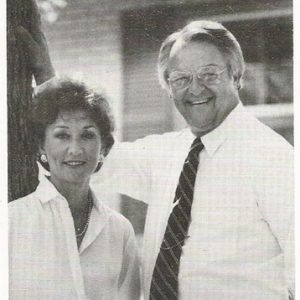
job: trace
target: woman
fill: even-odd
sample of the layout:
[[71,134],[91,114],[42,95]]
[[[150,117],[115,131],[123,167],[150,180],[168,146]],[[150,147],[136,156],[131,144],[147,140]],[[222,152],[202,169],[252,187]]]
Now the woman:
[[38,159],[42,166],[49,171],[50,176],[42,176],[36,191],[25,197],[9,203],[10,299],[139,299],[139,287],[138,264],[134,233],[131,225],[124,217],[105,206],[96,198],[89,185],[91,175],[100,169],[104,158],[108,153],[114,142],[112,134],[113,126],[107,101],[101,95],[88,90],[84,84],[67,79],[60,79],[50,82],[35,96],[32,116],[34,132],[39,150]]

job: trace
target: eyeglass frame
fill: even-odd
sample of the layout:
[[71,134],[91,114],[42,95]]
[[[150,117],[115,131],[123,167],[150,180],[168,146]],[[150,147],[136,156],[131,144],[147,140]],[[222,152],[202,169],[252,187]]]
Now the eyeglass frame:
[[[219,66],[203,66],[205,67],[200,67],[196,72],[186,71],[175,70],[170,73],[168,78],[167,79],[168,82],[171,88],[172,89],[178,91],[183,90],[189,88],[194,78],[195,74],[197,79],[204,83],[204,85],[211,86],[209,85],[214,85],[218,84],[222,82],[220,76],[226,69],[227,71],[227,67],[225,67],[222,69],[221,70]],[[180,87],[175,88],[173,84],[172,86],[172,82],[170,76],[170,75],[175,72],[179,72],[189,77],[189,79],[186,85],[187,86]],[[202,70],[211,68],[212,67],[213,67],[220,70],[213,75],[217,75],[217,77],[213,82],[209,82],[199,76],[199,72]],[[185,76],[181,76],[174,80],[175,81],[179,79],[181,79]]]

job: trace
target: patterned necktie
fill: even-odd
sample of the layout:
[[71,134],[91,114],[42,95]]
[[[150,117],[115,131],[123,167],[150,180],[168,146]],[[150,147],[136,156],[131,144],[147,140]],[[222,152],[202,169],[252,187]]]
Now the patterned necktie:
[[178,278],[180,258],[183,246],[187,237],[188,230],[190,222],[195,180],[199,161],[199,153],[204,147],[199,136],[193,142],[188,155],[184,163],[179,179],[174,200],[175,205],[169,217],[165,233],[156,262],[153,273],[150,291],[150,299],[153,300],[157,299],[174,300],[178,298]]

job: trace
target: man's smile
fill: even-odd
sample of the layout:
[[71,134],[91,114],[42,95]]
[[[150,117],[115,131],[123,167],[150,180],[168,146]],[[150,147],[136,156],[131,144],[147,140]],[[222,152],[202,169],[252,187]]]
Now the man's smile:
[[209,102],[215,97],[206,97],[208,98],[204,98],[199,100],[192,101],[188,101],[187,104],[192,106],[201,105]]

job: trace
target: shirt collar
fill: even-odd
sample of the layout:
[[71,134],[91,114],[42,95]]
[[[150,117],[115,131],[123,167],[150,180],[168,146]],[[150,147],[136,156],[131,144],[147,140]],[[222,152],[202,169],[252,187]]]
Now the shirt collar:
[[93,190],[90,188],[93,201],[93,204],[99,215],[104,215],[102,216],[106,218],[107,213],[106,208],[102,202],[97,198]]
[[201,137],[202,142],[204,145],[205,149],[211,158],[214,154],[215,154],[218,149],[235,130],[240,127],[241,121],[241,117],[244,111],[244,107],[243,107],[242,103],[239,103],[231,112],[223,122],[216,128],[212,131]]
[[[91,193],[93,201],[93,208],[91,213],[90,222],[89,226],[81,245],[79,251],[82,252],[93,242],[105,226],[108,221],[109,215],[109,211],[96,196],[92,189]],[[36,190],[36,194],[39,200],[43,203],[47,203],[51,201],[56,201],[60,205],[64,206],[69,207],[67,200],[62,196],[48,178],[44,175],[39,177],[40,182]]]
[[[36,194],[42,203],[46,203],[52,200],[56,200],[57,199],[61,200],[66,203],[67,206],[69,204],[68,203],[64,196],[61,195],[53,184],[47,177],[48,176],[44,175],[39,177],[40,182],[36,190]],[[106,214],[106,211],[104,205],[99,201],[95,195],[95,194],[91,188],[91,193],[93,201],[94,206],[98,213],[99,214]]]
[[79,251],[81,253],[96,239],[99,234],[107,224],[109,218],[109,214],[108,210],[96,196],[94,192],[91,190],[92,197],[93,201],[93,208],[91,212],[90,221],[87,231],[84,237],[80,246]]
[[42,175],[44,176],[39,176],[39,180],[40,182],[36,190],[36,194],[41,202],[44,203],[46,203],[52,200],[56,200],[59,199],[61,203],[67,205],[68,207],[68,203],[66,199],[62,196],[51,182],[47,177],[46,175]]

